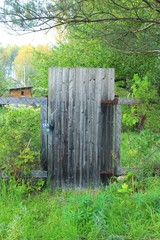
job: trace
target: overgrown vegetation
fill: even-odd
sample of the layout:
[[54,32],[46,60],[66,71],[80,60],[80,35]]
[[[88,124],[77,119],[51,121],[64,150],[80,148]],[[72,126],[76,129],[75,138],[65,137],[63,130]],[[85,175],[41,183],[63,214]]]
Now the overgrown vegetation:
[[95,240],[101,240],[148,239],[160,239],[160,184],[159,177],[150,177],[138,180],[133,175],[129,173],[123,182],[116,182],[116,180],[108,187],[95,190],[56,191],[53,195],[46,191],[38,195],[30,196],[27,198],[22,198],[12,191],[9,194],[6,189],[5,184],[1,184],[0,201],[1,212],[0,213],[0,233],[1,239],[17,240],[22,239],[31,240],[40,239],[55,240],[60,239],[73,240],[77,239]]
[[23,106],[19,107],[8,106],[0,110],[0,132],[1,136],[0,147],[1,168],[9,177],[9,179],[0,178],[0,239],[17,240],[25,239],[32,240],[40,239],[55,240],[59,239],[76,240],[102,240],[159,239],[160,237],[160,167],[159,169],[160,157],[159,148],[160,144],[159,133],[155,132],[155,128],[151,129],[147,125],[142,129],[136,130],[132,124],[128,126],[126,121],[123,122],[123,129],[121,150],[122,154],[121,159],[122,166],[138,167],[138,171],[134,172],[128,172],[121,181],[113,176],[108,187],[103,186],[98,189],[78,190],[57,190],[53,193],[49,189],[39,193],[37,192],[43,187],[43,180],[37,181],[29,178],[30,170],[39,167],[39,108],[27,107]]
[[35,190],[40,190],[43,185],[43,181],[38,181],[32,178],[31,177],[31,170],[40,169],[40,111],[38,107],[35,108],[31,106],[22,106],[15,107],[10,105],[0,109],[0,134],[1,138],[0,143],[0,171],[7,184],[9,189],[14,188],[21,192],[21,194],[33,192]]
[[152,169],[152,167],[155,168],[156,164],[159,169],[160,163],[160,128],[159,115],[160,117],[159,97],[154,87],[150,83],[146,76],[143,80],[136,74],[132,80],[131,91],[130,96],[138,99],[138,104],[130,106],[122,106],[122,124],[121,147],[121,166],[130,167],[144,168],[146,167]]

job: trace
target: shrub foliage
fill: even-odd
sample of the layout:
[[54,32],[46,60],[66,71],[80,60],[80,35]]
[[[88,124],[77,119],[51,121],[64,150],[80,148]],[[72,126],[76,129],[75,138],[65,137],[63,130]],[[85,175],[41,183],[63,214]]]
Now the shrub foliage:
[[1,108],[0,115],[0,135],[1,139],[0,144],[0,170],[3,175],[9,177],[9,181],[12,181],[12,184],[16,186],[18,185],[21,186],[23,185],[23,190],[32,191],[37,187],[37,182],[30,178],[30,170],[38,168],[39,170],[40,160],[40,113],[39,108],[35,108],[31,106],[25,107],[27,106],[23,106],[15,107],[10,105],[3,108]]

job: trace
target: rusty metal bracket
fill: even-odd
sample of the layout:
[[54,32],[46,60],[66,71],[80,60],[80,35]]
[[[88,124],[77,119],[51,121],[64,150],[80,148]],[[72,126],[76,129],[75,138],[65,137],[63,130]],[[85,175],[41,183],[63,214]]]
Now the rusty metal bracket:
[[138,104],[140,103],[138,99],[134,98],[128,99],[130,98],[118,98],[116,97],[112,100],[102,100],[101,102],[102,106],[109,105],[125,105]]
[[118,98],[114,98],[113,100],[105,100],[101,101],[102,106],[103,105],[107,105],[110,104],[117,105],[118,103]]
[[113,176],[114,174],[114,170],[110,170],[106,171],[102,171],[101,170],[100,175],[110,176]]

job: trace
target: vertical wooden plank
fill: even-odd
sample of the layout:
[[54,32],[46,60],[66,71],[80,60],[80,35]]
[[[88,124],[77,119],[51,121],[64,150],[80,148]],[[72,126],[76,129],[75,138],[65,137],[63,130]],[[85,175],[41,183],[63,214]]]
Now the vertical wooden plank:
[[106,124],[107,120],[106,119],[107,113],[107,109],[105,106],[102,110],[102,120],[101,125],[102,123],[101,128],[102,128],[101,137],[101,159],[100,168],[100,172],[106,171],[107,169],[105,167],[105,158],[107,158],[106,153],[106,147],[107,149],[106,142],[106,137],[107,139],[106,132]]
[[107,150],[109,154],[108,155],[107,168],[109,171],[113,171],[112,155],[113,153],[113,107],[115,107],[111,104],[110,103],[107,107],[108,111],[107,118],[108,123],[107,121]]
[[41,104],[40,109],[40,124],[41,122],[40,129],[40,154],[41,166],[43,170],[47,171],[48,157],[48,136],[46,131],[45,133],[44,124],[48,122],[47,113],[47,101],[46,99],[46,103]]
[[79,152],[80,146],[80,140],[79,123],[79,118],[80,104],[77,100],[75,103],[75,111],[74,120],[75,118],[74,127],[74,138],[75,154],[75,170],[76,168],[75,173],[75,177],[76,185],[77,187],[81,187],[80,175],[81,173],[81,163],[79,154],[80,150]]
[[100,182],[100,174],[101,168],[102,150],[101,144],[102,128],[102,116],[101,101],[102,97],[101,96],[102,83],[103,75],[101,70],[97,69],[96,72],[96,87],[95,91],[96,105],[96,140],[96,166],[95,173],[97,181],[95,184],[97,186],[99,186]]
[[82,141],[83,145],[82,154],[83,167],[82,172],[82,184],[85,188],[87,181],[87,172],[86,168],[87,164],[86,147],[86,121],[85,117],[86,119],[85,113],[86,115],[86,104],[85,100],[81,102],[82,106],[82,114],[81,112],[82,116]]
[[79,82],[80,90],[80,170],[80,184],[82,187],[86,187],[86,181],[87,175],[86,166],[87,162],[86,149],[86,134],[85,130],[86,122],[86,107],[88,88],[88,69],[80,69],[79,79],[80,83]]
[[83,79],[83,84],[82,88],[83,88],[82,92],[83,96],[82,98],[83,110],[82,112],[83,116],[82,122],[83,134],[82,139],[83,137],[83,147],[82,152],[83,159],[82,157],[83,164],[82,175],[82,179],[83,183],[82,183],[84,187],[87,187],[87,183],[89,186],[89,163],[88,146],[89,146],[88,139],[89,136],[88,131],[88,121],[89,115],[88,106],[88,102],[89,84],[89,69],[83,69],[83,74],[82,81]]
[[65,182],[65,175],[63,173],[63,168],[64,168],[66,163],[68,162],[66,160],[65,162],[64,155],[64,143],[65,145],[64,140],[64,120],[65,116],[64,109],[64,102],[62,101],[60,101],[60,111],[59,120],[60,124],[60,128],[59,132],[60,130],[59,147],[59,164],[60,168],[59,169],[59,177],[60,187],[63,188],[64,188]]
[[120,164],[120,145],[121,129],[121,106],[122,105],[118,104],[116,105],[115,106],[115,114],[114,125],[115,123],[114,130],[114,154],[113,159],[114,157],[114,162],[115,174],[118,175]]
[[62,106],[61,119],[61,123],[62,123],[61,127],[62,129],[61,150],[62,160],[61,158],[62,164],[62,172],[61,179],[63,188],[65,188],[67,185],[68,187],[68,173],[69,169],[68,168],[69,164],[68,151],[68,107],[69,103],[68,100],[69,96],[68,91],[69,87],[68,83],[69,79],[69,69],[65,68],[63,68],[62,78],[62,82],[61,101]]
[[[109,106],[102,107],[102,135],[101,140],[102,152],[101,169],[101,173],[102,171],[104,175],[100,175],[103,176],[103,179],[105,183],[105,179],[109,176],[107,174],[113,170],[112,167],[112,151],[113,139],[112,135],[113,129],[113,114],[112,107],[114,106],[111,106],[107,105]],[[104,70],[100,73],[102,74],[103,72],[102,85],[101,100],[113,100],[114,98],[114,69],[102,69]]]
[[88,121],[89,127],[89,150],[88,154],[89,164],[89,182],[90,186],[93,186],[94,178],[93,174],[94,174],[94,164],[93,143],[94,139],[93,130],[93,122],[94,116],[93,107],[95,99],[95,80],[96,76],[95,69],[89,69],[89,74],[88,78],[89,84],[88,94],[89,104],[88,108],[89,106],[88,112],[89,110],[89,117]]
[[114,69],[113,68],[109,68],[107,69],[108,73],[108,81],[107,79],[108,87],[108,91],[107,89],[108,93],[108,100],[113,100],[114,98],[115,93],[114,92],[114,81],[115,77],[114,74],[115,76]]
[[[48,99],[48,121],[50,125],[53,125],[53,121],[55,122],[53,119],[53,115],[52,115],[56,110],[56,101],[55,97],[56,87],[55,83],[56,75],[56,70],[54,69],[49,69],[49,81],[48,94],[49,98]],[[55,137],[53,133],[55,133],[55,129],[54,132],[53,130],[49,132],[48,139],[48,175],[51,187],[52,188],[54,188],[55,184],[55,169],[54,165],[55,151],[54,152],[55,146]],[[53,127],[55,128],[55,126]]]
[[110,68],[111,69],[100,69],[100,70],[102,77],[102,96],[101,94],[102,99],[100,100],[113,100],[114,98],[114,69]]
[[74,159],[75,155],[74,146],[74,137],[73,120],[74,114],[75,108],[74,110],[73,100],[69,102],[68,115],[68,150],[65,151],[68,151],[68,183],[69,187],[73,187],[74,179],[74,174],[75,176],[74,169]]
[[82,186],[82,165],[81,148],[81,120],[82,120],[80,115],[81,109],[82,91],[82,75],[83,77],[82,69],[78,68],[76,70],[76,87],[75,91],[76,95],[75,98],[75,102],[76,120],[75,124],[76,130],[75,146],[76,156],[75,160],[76,162],[76,182],[77,186],[81,188]]
[[57,140],[57,147],[56,145],[57,151],[57,155],[55,160],[56,166],[56,173],[57,185],[58,187],[62,187],[63,183],[62,176],[62,163],[63,159],[62,150],[62,123],[61,119],[62,109],[62,103],[61,99],[62,95],[62,91],[63,73],[63,68],[57,68],[56,81],[56,105],[57,111],[56,118],[56,122]]
[[68,176],[69,186],[72,187],[76,186],[76,182],[75,177],[76,179],[75,155],[76,157],[75,152],[75,127],[74,127],[76,122],[75,117],[75,87],[76,83],[75,78],[76,80],[76,74],[74,69],[69,69],[69,88],[68,92],[69,98],[68,102],[69,106],[68,119]]
[[81,82],[82,84],[82,90],[81,95],[82,93],[81,102],[82,109],[81,112],[82,117],[81,120],[81,138],[82,144],[81,151],[82,161],[82,174],[81,172],[82,178],[82,185],[83,187],[87,187],[88,183],[87,178],[89,178],[89,171],[87,171],[88,163],[89,160],[87,148],[88,148],[87,140],[88,136],[88,128],[87,124],[88,116],[88,110],[87,106],[89,89],[89,69],[83,69],[83,73]]
[[112,170],[114,173],[114,155],[113,157],[114,153],[114,105],[111,105],[111,109],[110,120],[110,130],[111,134],[110,139],[112,139],[112,141],[110,145],[110,153],[111,151],[110,159],[111,157],[110,161]]
[[51,110],[50,108],[51,114],[54,114],[54,127],[53,134],[51,131],[51,136],[53,137],[52,148],[53,155],[52,159],[53,165],[53,173],[52,173],[54,177],[53,180],[53,185],[55,189],[59,183],[58,184],[59,166],[58,155],[59,133],[58,124],[59,126],[59,121],[58,117],[60,109],[59,109],[57,93],[58,95],[58,86],[57,82],[58,74],[58,69],[57,68],[53,69],[52,89],[52,92],[49,94],[53,95],[49,97],[52,98],[53,98],[53,103],[51,106]]
[[92,168],[92,180],[91,184],[93,188],[95,184],[95,183],[97,180],[97,176],[95,176],[95,166],[96,168],[95,163],[95,130],[94,119],[96,115],[94,109],[95,111],[94,105],[95,107],[95,101],[92,100],[91,103],[91,139],[90,143],[91,147],[91,158],[92,166],[91,164]]

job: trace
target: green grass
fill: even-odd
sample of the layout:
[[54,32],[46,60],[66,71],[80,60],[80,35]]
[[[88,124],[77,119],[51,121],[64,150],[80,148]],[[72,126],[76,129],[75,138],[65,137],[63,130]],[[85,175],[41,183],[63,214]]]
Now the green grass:
[[160,177],[147,178],[142,181],[131,181],[127,180],[127,184],[120,182],[114,182],[108,187],[95,190],[79,190],[57,191],[52,194],[46,191],[40,194],[23,198],[15,192],[7,192],[4,184],[1,184],[0,203],[0,239],[4,240],[55,240],[85,240],[112,239],[116,240],[125,239],[160,239]]

